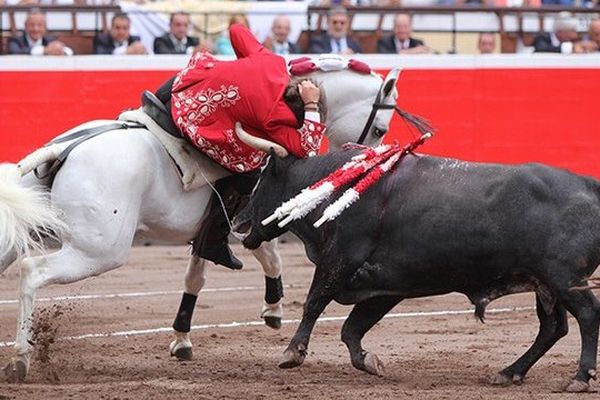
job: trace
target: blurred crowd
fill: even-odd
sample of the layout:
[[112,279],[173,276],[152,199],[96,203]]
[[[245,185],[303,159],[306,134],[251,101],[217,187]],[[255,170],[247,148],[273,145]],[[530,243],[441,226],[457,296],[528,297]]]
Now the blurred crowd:
[[[97,34],[93,40],[93,53],[98,54],[131,55],[150,54],[191,54],[197,51],[206,51],[219,55],[233,55],[234,53],[226,31],[215,40],[199,38],[191,34],[191,17],[187,12],[179,11],[170,15],[168,32],[153,39],[152,49],[147,49],[138,36],[131,34],[131,19],[126,13],[118,13],[113,16],[108,31]],[[273,18],[269,35],[263,41],[263,45],[280,55],[304,53],[322,54],[331,53],[347,55],[364,52],[359,42],[352,37],[350,26],[351,20],[346,8],[340,5],[333,5],[327,14],[326,23],[327,28],[320,33],[311,35],[307,45],[302,48],[290,39],[291,23],[290,18],[285,15],[278,15]],[[539,33],[534,39],[530,46],[523,46],[522,52],[546,52],[567,54],[576,53],[592,53],[600,51],[600,19],[594,17],[589,24],[588,31],[582,35],[578,30],[578,20],[568,12],[561,12],[554,19],[552,31]],[[29,11],[25,19],[23,31],[8,39],[6,54],[50,55],[74,55],[75,51],[47,33],[46,14],[39,9],[34,8]],[[436,53],[422,39],[413,36],[412,18],[409,14],[399,13],[394,15],[392,32],[378,39],[375,53],[386,54],[427,54]],[[490,54],[498,52],[497,34],[492,33],[480,33],[477,42],[477,52],[481,54]],[[228,25],[236,23],[242,24],[251,29],[247,17],[243,14],[232,14]]]
[[[388,7],[415,6],[446,5],[465,5],[474,6],[481,5],[485,6],[512,7],[538,7],[548,5],[558,5],[568,7],[593,7],[599,4],[599,0],[267,0],[270,1],[304,1],[311,5],[326,6],[341,6],[345,7],[376,6]],[[69,4],[82,5],[119,4],[120,0],[0,0],[0,6],[4,4],[8,5],[23,4],[29,5],[54,4]],[[133,0],[134,2],[141,3],[152,2],[152,0]],[[247,0],[250,1],[262,1],[260,0]]]

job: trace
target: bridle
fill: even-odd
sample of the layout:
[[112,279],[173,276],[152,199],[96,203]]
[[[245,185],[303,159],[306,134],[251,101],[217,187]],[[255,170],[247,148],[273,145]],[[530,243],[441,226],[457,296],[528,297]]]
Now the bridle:
[[366,123],[357,142],[357,143],[362,145],[372,125],[378,111],[381,110],[385,110],[394,109],[398,112],[397,105],[393,104],[387,104],[381,103],[382,91],[385,81],[380,86],[378,91],[370,113]]
[[414,126],[423,134],[434,131],[435,129],[431,127],[427,121],[415,115],[413,115],[403,110],[397,104],[386,104],[381,102],[381,99],[383,91],[382,89],[386,82],[383,82],[379,89],[371,110],[370,114],[358,140],[357,143],[361,145],[363,144],[376,116],[377,112],[380,110],[395,110],[401,117]]

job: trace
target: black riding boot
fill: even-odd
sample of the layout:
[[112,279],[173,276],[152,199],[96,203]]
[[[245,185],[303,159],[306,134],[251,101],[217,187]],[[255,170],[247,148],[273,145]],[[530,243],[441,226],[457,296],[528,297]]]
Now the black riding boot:
[[[228,244],[228,236],[231,231],[220,201],[217,195],[213,192],[210,205],[209,213],[201,227],[193,242],[193,254],[205,259],[232,269],[241,269],[243,266],[242,262],[234,255]],[[232,176],[223,178],[216,182],[215,186],[223,201],[228,216],[232,218],[243,202],[244,195],[238,191],[239,187],[237,184],[241,176]]]

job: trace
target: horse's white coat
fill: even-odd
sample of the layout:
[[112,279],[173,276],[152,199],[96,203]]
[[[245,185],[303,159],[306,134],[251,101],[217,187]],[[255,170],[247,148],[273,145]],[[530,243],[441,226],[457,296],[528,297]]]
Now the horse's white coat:
[[[53,283],[71,283],[118,268],[126,262],[135,235],[185,244],[191,239],[202,222],[212,191],[209,185],[188,192],[184,191],[175,166],[157,139],[145,129],[132,129],[125,131],[111,131],[84,142],[73,150],[56,176],[50,193],[52,205],[58,209],[69,230],[62,238],[62,247],[56,253],[24,258],[22,262],[19,316],[15,348],[16,354],[6,368],[16,371],[28,371],[32,350],[30,341],[34,297],[38,289]],[[374,75],[365,76],[348,71],[326,73],[319,72],[309,75],[325,88],[329,113],[327,120],[330,148],[336,149],[346,142],[357,140],[371,110],[371,106],[382,83],[381,78]],[[206,282],[205,260],[193,256],[189,262],[185,276],[185,292],[197,295]],[[254,251],[267,276],[275,278],[281,274],[281,261],[274,241]],[[393,112],[381,111],[373,124],[386,131]],[[192,348],[188,334],[176,336],[171,348]],[[282,316],[281,303],[263,306],[263,315]],[[4,271],[18,254],[9,248],[0,265],[0,272]],[[30,188],[40,183],[31,173],[22,179],[22,187]],[[381,99],[385,104],[396,104],[396,90]],[[368,135],[365,145],[377,145],[382,140]]]

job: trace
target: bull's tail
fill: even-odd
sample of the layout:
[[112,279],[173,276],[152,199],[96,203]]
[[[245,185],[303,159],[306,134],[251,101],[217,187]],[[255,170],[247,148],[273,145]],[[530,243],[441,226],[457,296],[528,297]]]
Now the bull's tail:
[[0,260],[12,253],[20,257],[30,250],[43,250],[42,238],[46,236],[58,236],[66,229],[66,225],[61,220],[57,210],[51,207],[49,199],[49,193],[38,189],[25,187],[20,185],[21,177],[36,167],[39,162],[47,161],[53,157],[37,157],[35,161],[29,156],[18,165],[14,164],[0,164]]

